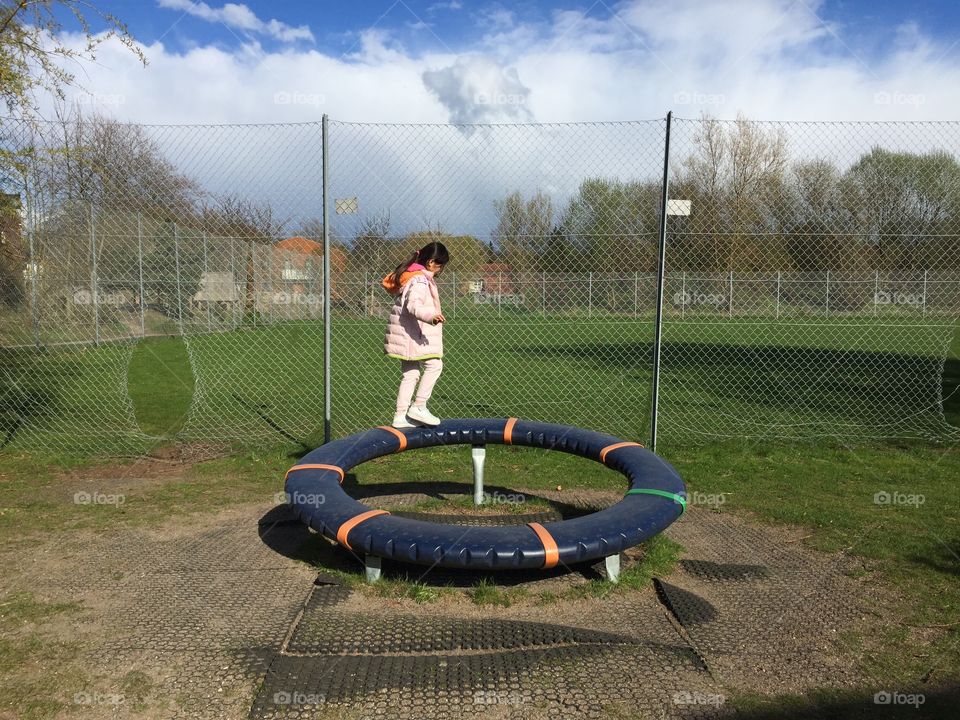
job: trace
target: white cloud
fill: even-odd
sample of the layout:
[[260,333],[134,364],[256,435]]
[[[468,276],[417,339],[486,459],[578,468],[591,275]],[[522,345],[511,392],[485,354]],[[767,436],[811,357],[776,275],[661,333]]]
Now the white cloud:
[[263,21],[245,4],[227,3],[219,8],[212,7],[206,3],[193,0],[157,0],[157,4],[163,8],[180,11],[209,22],[219,22],[230,28],[267,35],[283,42],[293,42],[297,40],[314,40],[314,36],[308,26],[304,25],[294,27],[274,19]]
[[530,90],[520,81],[516,68],[504,66],[489,58],[480,56],[461,56],[452,64],[442,68],[423,72],[422,76],[424,85],[435,95],[449,112],[450,121],[457,124],[468,123],[519,122],[533,120],[527,105]]
[[[490,228],[492,200],[511,190],[548,189],[560,205],[584,176],[655,177],[662,165],[662,124],[474,128],[468,132],[404,123],[481,123],[613,121],[660,118],[672,107],[678,117],[697,118],[703,111],[724,119],[743,114],[757,120],[955,120],[960,117],[960,64],[947,48],[914,26],[904,26],[882,57],[864,55],[847,48],[844,27],[822,24],[814,13],[786,0],[706,4],[689,0],[647,0],[616,5],[617,14],[558,12],[542,23],[518,23],[493,31],[462,52],[413,52],[396,41],[397,25],[358,32],[357,48],[343,56],[295,47],[267,50],[253,41],[233,50],[211,44],[177,52],[158,42],[143,48],[151,63],[144,69],[116,40],[107,41],[79,79],[93,95],[88,104],[125,119],[149,123],[274,123],[318,121],[324,112],[341,121],[390,124],[380,127],[336,122],[331,147],[336,193],[361,196],[361,215],[337,219],[344,237],[365,214],[388,207],[398,228],[439,222],[451,231],[486,232]],[[293,218],[317,214],[318,127],[268,128],[239,135],[235,129],[156,131],[184,154],[174,158],[209,188],[269,199]],[[907,149],[949,147],[948,129],[889,126],[787,126],[792,151],[849,162],[876,142]],[[677,123],[676,157],[688,153],[692,124]],[[260,27],[236,5],[230,21]],[[64,39],[80,48],[84,39],[76,34]]]

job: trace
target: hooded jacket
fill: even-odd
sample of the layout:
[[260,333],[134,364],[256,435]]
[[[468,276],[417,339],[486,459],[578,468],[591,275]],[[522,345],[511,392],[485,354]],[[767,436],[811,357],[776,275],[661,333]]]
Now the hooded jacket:
[[432,272],[415,262],[401,276],[401,291],[396,298],[388,319],[385,340],[385,352],[388,356],[403,360],[423,360],[443,357],[442,337],[442,323],[432,324],[433,318],[441,312],[438,289]]

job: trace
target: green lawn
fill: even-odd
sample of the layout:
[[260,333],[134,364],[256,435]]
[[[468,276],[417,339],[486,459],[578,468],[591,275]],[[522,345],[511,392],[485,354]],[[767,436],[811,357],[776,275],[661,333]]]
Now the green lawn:
[[[291,322],[185,338],[157,338],[51,351],[0,350],[0,428],[11,447],[30,448],[46,444],[82,452],[139,452],[167,441],[234,441],[241,445],[310,447],[322,439],[323,382],[322,326],[315,322]],[[796,319],[775,323],[739,317],[729,320],[676,320],[665,324],[659,426],[663,442],[685,442],[743,435],[778,438],[906,436],[946,439],[952,436],[939,411],[940,394],[947,398],[948,414],[957,417],[960,342],[949,325],[906,327],[882,318],[833,319],[828,327],[816,321]],[[518,416],[585,426],[632,438],[643,438],[649,433],[652,333],[650,318],[610,317],[528,316],[506,311],[500,316],[469,316],[450,322],[445,333],[445,370],[431,404],[441,416]],[[332,368],[334,435],[340,435],[387,421],[391,414],[399,364],[382,355],[383,320],[335,319]]]

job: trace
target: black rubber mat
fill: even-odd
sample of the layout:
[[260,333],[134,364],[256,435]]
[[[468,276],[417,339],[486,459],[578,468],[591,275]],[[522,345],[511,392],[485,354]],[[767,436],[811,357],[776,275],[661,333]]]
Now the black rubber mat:
[[682,559],[678,563],[684,571],[702,580],[718,582],[741,582],[763,580],[767,578],[769,574],[767,567],[763,565],[720,563],[701,560]]
[[338,601],[329,599],[340,594],[334,585],[316,588],[287,647],[287,653],[325,655],[349,654],[442,653],[469,650],[503,650],[577,644],[635,644],[639,641],[632,637],[552,624],[493,619],[465,619],[435,618],[391,613],[388,619],[381,613],[342,612],[332,609]]

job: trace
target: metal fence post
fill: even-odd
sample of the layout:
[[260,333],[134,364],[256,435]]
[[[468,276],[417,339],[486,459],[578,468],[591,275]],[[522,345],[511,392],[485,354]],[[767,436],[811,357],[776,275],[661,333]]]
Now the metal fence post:
[[[39,318],[37,302],[38,302],[37,282],[37,278],[39,271],[39,266],[35,250],[34,239],[35,226],[32,205],[29,201],[28,195],[28,209],[27,214],[30,261],[29,267],[30,271],[31,311],[31,315],[34,343],[36,349],[39,350],[40,346]],[[72,302],[74,298],[68,298],[68,302]]]
[[92,265],[91,266],[91,281],[92,299],[95,335],[94,340],[95,346],[99,346],[100,337],[99,328],[99,301],[98,278],[96,238],[95,219],[95,211],[92,204],[90,207],[90,234]]
[[874,305],[874,316],[877,316],[878,312],[879,283],[879,270],[875,270],[875,280]]
[[202,232],[202,238],[204,257],[204,269],[203,280],[207,283],[205,300],[207,321],[207,328],[208,332],[212,332],[212,324],[210,306],[210,297],[208,258],[208,250],[207,235],[205,229]]
[[173,224],[173,230],[175,257],[175,266],[176,286],[178,313],[178,324],[181,337],[183,336],[183,317],[180,262],[178,229],[175,221]]
[[825,312],[825,316],[829,318],[830,300],[830,272],[828,269],[826,272],[826,293]]
[[656,452],[657,445],[657,431],[662,334],[662,319],[666,240],[666,214],[668,194],[670,143],[670,135],[672,120],[672,110],[666,115],[663,169],[660,205],[659,240],[657,275],[657,293],[656,297],[654,351],[652,374],[651,399],[651,429],[650,450]]
[[728,317],[732,319],[733,307],[734,283],[734,275],[733,270],[729,270],[729,288],[728,311]]
[[142,226],[142,217],[140,212],[137,212],[137,219],[138,259],[139,277],[139,294],[141,338],[145,337],[145,299],[143,269],[143,249]]
[[498,313],[499,318],[502,314],[502,304],[503,288],[502,269],[498,273],[498,291],[497,295]]
[[686,294],[686,273],[685,269],[682,273],[682,288],[680,297],[681,313],[682,320],[685,316]]
[[237,308],[240,300],[240,296],[237,278],[235,258],[235,246],[234,239],[231,235],[230,240],[230,267],[231,289],[230,297],[233,298],[233,292],[236,291],[239,297],[232,300],[231,307],[232,328],[234,331],[238,327],[237,316]]
[[[253,327],[257,327],[257,294],[256,261],[256,243],[252,239],[248,240],[249,254],[249,278],[246,277],[247,273],[245,271],[245,285],[249,282],[250,301],[252,305],[251,311]],[[244,293],[246,296],[246,286]]]
[[592,303],[593,275],[592,270],[588,274],[588,318],[592,316]]
[[327,114],[322,115],[322,211],[323,233],[323,293],[324,379],[324,444],[331,440],[331,406],[332,402],[331,391],[331,318],[330,313],[331,303],[330,299],[331,289],[330,266],[330,238],[329,227],[330,223],[329,200],[329,118]]
[[780,312],[780,306],[781,284],[781,271],[777,271],[776,296],[776,305],[775,316],[778,320]]
[[638,318],[638,291],[639,287],[638,280],[638,273],[639,272],[635,271],[634,276],[634,318]]

